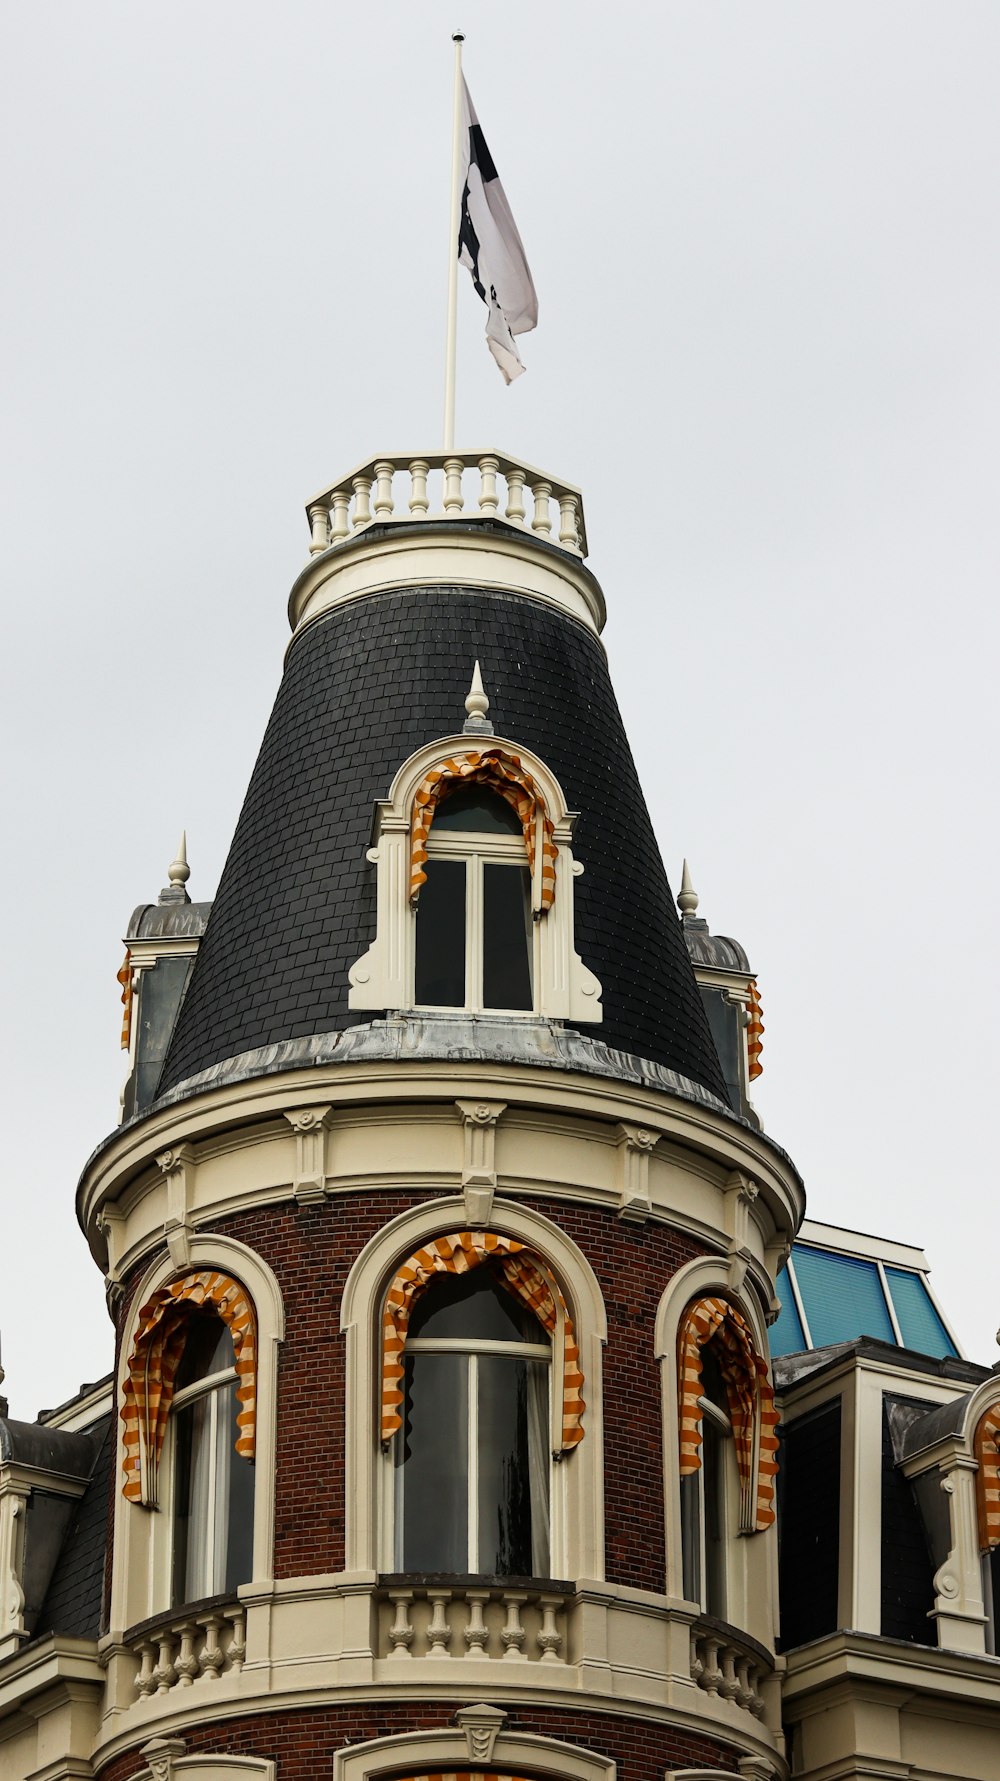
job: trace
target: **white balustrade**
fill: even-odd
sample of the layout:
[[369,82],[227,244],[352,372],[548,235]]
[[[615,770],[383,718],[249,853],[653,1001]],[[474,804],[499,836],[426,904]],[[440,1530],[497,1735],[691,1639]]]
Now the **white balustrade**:
[[765,1715],[765,1701],[761,1689],[769,1674],[769,1669],[753,1652],[710,1627],[696,1625],[692,1630],[690,1671],[692,1680],[706,1693],[733,1702],[759,1719]]
[[160,1624],[138,1635],[131,1643],[137,1662],[134,1688],[141,1699],[157,1693],[164,1694],[177,1687],[189,1688],[202,1679],[213,1681],[225,1674],[239,1674],[246,1657],[246,1612],[239,1604],[218,1608],[200,1615],[181,1615],[176,1622]]
[[[396,459],[376,457],[308,502],[311,556],[354,538],[369,525],[411,524],[425,520],[502,521],[546,541],[554,541],[551,501],[558,506],[558,546],[577,557],[586,556],[586,538],[581,491],[523,463],[496,452],[461,455],[452,452]],[[396,477],[409,482],[404,499],[397,501],[394,487]],[[433,475],[440,505],[433,509],[428,484]],[[464,480],[466,473],[476,492],[467,504]],[[505,498],[499,487],[500,478],[505,485]],[[530,515],[524,498],[530,494]]]
[[458,1661],[491,1660],[566,1663],[565,1619],[568,1599],[566,1594],[480,1583],[442,1585],[430,1584],[380,1588],[378,1654],[394,1659],[447,1658]]

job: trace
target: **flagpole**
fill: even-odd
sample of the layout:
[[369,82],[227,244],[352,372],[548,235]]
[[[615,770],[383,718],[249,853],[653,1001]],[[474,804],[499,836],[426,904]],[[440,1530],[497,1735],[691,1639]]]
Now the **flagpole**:
[[452,38],[454,45],[454,79],[451,204],[450,212],[449,269],[445,380],[444,449],[450,452],[454,447],[457,334],[457,293],[459,206],[460,200],[459,183],[461,137],[461,99],[462,71],[461,48],[465,34],[455,31]]

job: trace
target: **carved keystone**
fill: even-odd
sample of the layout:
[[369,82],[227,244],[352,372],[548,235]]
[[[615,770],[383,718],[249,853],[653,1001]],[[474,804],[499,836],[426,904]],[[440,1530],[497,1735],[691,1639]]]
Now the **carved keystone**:
[[464,1125],[464,1151],[462,1179],[467,1221],[472,1228],[485,1227],[489,1222],[496,1185],[495,1152],[496,1124],[506,1108],[506,1103],[462,1100],[455,1103]]
[[140,1748],[140,1754],[146,1760],[151,1781],[171,1781],[174,1774],[174,1763],[184,1756],[187,1747],[184,1739],[180,1737],[154,1738]]
[[652,1211],[649,1183],[649,1160],[660,1135],[654,1130],[621,1122],[618,1126],[618,1151],[617,1182],[619,1198],[618,1215],[622,1221],[644,1224]]
[[285,1112],[285,1117],[293,1129],[296,1139],[296,1157],[293,1190],[296,1201],[300,1204],[310,1204],[324,1201],[326,1193],[326,1142],[325,1135],[331,1107],[326,1105]]
[[455,1721],[465,1733],[469,1758],[475,1761],[491,1761],[497,1738],[506,1723],[507,1714],[501,1710],[484,1703],[459,1708],[455,1715]]
[[182,1142],[158,1154],[156,1160],[167,1184],[167,1212],[164,1222],[164,1236],[174,1268],[186,1268],[190,1265],[191,1211],[194,1194],[195,1159],[192,1145]]

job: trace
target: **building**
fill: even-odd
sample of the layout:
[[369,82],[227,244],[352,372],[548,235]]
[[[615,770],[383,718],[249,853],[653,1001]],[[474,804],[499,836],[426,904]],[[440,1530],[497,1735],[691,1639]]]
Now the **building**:
[[589,567],[580,491],[507,455],[368,461],[308,503],[312,554],[292,587],[286,669],[214,904],[191,903],[183,847],[160,897],[132,915],[122,976],[129,1064],[120,1125],[86,1162],[76,1202],[116,1327],[114,1371],[32,1425],[0,1420],[0,1773],[9,1781],[380,1781],[472,1775],[545,1781],[711,1781],[711,1777],[990,1781],[1000,1775],[1000,1672],[992,1605],[1000,1527],[1000,1375],[965,1363],[928,1291],[920,1253],[806,1225],[801,1177],[751,1107],[763,1033],[755,976],[740,945],[711,934],[687,875],[675,909],[616,705],[601,641],[605,597]]

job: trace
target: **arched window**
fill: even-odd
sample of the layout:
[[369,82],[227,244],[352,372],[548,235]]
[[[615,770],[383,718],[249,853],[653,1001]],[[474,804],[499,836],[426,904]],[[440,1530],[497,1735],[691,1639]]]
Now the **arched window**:
[[483,784],[458,783],[438,800],[432,826],[427,834],[416,920],[414,1003],[418,1006],[523,1012],[533,1011],[535,974],[531,871],[526,861],[522,823],[512,805],[500,793]]
[[701,1417],[701,1462],[698,1470],[681,1477],[681,1516],[685,1599],[699,1602],[705,1611],[718,1618],[726,1620],[728,1607],[727,1568],[728,1538],[733,1519],[732,1507],[735,1494],[735,1462],[732,1425],[726,1388],[718,1358],[710,1342],[702,1352],[702,1390],[698,1400]]
[[510,1292],[488,1266],[470,1273],[438,1275],[421,1295],[410,1318],[403,1363],[402,1423],[394,1439],[396,1566],[400,1572],[436,1572],[497,1576],[542,1577],[549,1575],[549,1514],[551,1342],[534,1311]]
[[169,1507],[172,1522],[171,1601],[172,1606],[222,1593],[231,1593],[252,1575],[253,1523],[253,1467],[236,1450],[239,1437],[236,1360],[232,1335],[220,1316],[203,1308],[187,1316],[184,1344],[174,1381],[170,1421],[172,1473]]

